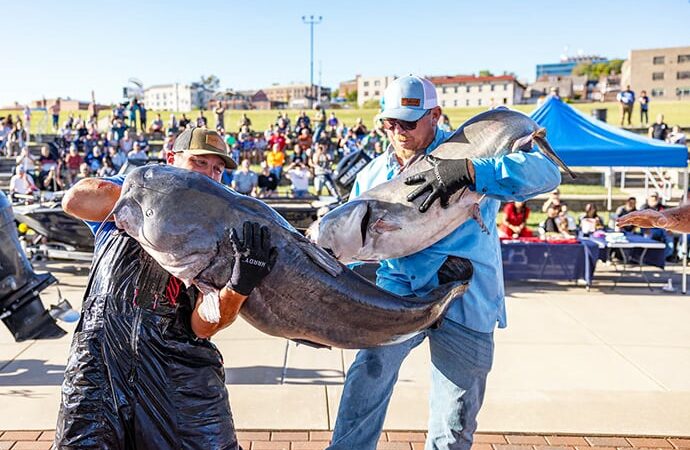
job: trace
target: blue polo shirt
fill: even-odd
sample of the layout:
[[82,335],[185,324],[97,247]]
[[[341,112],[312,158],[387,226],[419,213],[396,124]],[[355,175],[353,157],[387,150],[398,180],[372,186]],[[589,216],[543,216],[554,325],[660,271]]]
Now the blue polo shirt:
[[[472,159],[475,170],[475,191],[486,194],[480,205],[481,214],[490,234],[483,233],[475,220],[468,220],[443,239],[420,252],[401,258],[381,261],[377,273],[377,284],[384,289],[399,295],[424,296],[439,285],[437,273],[449,255],[467,258],[473,263],[474,273],[466,293],[451,303],[446,318],[479,332],[492,332],[497,324],[502,328],[507,325],[505,308],[501,250],[497,231],[496,220],[501,201],[523,201],[541,193],[549,192],[560,184],[560,173],[557,167],[539,152],[534,151],[529,153],[519,152],[496,158],[482,158]],[[357,176],[350,198],[354,198],[368,190],[391,179],[398,174],[400,167],[390,145],[388,150],[370,162]],[[429,153],[453,134],[437,129],[434,140],[424,152]]]

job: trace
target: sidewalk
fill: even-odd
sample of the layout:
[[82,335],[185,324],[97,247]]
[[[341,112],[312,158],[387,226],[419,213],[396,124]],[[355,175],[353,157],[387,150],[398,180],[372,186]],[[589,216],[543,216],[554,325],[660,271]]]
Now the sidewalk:
[[[601,450],[624,449],[632,450],[643,449],[685,450],[690,448],[690,439],[680,438],[620,436],[535,435],[504,434],[476,434],[472,450]],[[327,446],[332,433],[324,431],[259,431],[238,431],[238,438],[244,450],[321,450]],[[0,449],[23,450],[49,450],[54,438],[54,431],[0,431]],[[382,434],[377,450],[424,450],[425,432],[409,432],[389,431]]]
[[[479,417],[480,433],[571,434],[580,435],[690,437],[690,297],[642,288],[595,286],[590,293],[571,284],[524,284],[509,285],[507,301],[509,328],[496,331],[496,355],[484,407]],[[263,334],[240,320],[214,338],[225,360],[227,381],[236,425],[240,430],[260,430],[264,438],[280,431],[300,432],[298,442],[309,442],[301,437],[333,429],[344,376],[356,352],[347,350],[317,350]],[[54,430],[61,382],[74,325],[70,326],[70,335],[56,341],[14,342],[5,328],[0,326],[0,406],[0,430]],[[426,430],[429,380],[428,345],[424,344],[414,350],[403,365],[384,428],[391,433]],[[77,272],[71,263],[50,263],[47,268],[61,281],[61,292],[78,308],[89,268],[85,265]],[[45,304],[56,303],[58,291],[53,286],[42,293]],[[503,446],[517,444],[508,440],[490,443]],[[593,446],[626,447],[622,445],[591,444]],[[564,446],[547,442],[542,445]],[[510,450],[499,446],[494,450]]]

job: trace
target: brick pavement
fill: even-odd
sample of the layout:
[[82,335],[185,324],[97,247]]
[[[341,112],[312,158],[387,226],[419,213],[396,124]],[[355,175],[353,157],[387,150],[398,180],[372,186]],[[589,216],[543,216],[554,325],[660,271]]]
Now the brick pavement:
[[[549,435],[525,434],[491,434],[481,433],[476,435],[473,450],[635,450],[639,449],[690,450],[690,437],[647,437],[625,436]],[[245,450],[322,450],[331,438],[331,431],[271,431],[261,430],[253,431],[237,431],[240,442]],[[0,431],[0,450],[49,450],[54,436],[54,430],[44,431]],[[387,431],[382,434],[377,450],[423,450],[426,433],[417,431]]]

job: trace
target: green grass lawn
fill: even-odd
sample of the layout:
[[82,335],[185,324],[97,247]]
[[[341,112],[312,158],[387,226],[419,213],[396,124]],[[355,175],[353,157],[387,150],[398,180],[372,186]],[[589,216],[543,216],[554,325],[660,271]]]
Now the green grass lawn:
[[[653,102],[650,107],[650,118],[652,122],[658,113],[664,113],[666,122],[670,125],[678,124],[685,128],[690,127],[690,103],[686,101]],[[275,110],[262,110],[240,111],[231,110],[226,112],[225,119],[226,129],[237,132],[237,123],[242,114],[246,112],[252,121],[254,130],[262,131],[268,128],[269,124],[274,122],[279,111]],[[346,125],[351,126],[358,117],[362,118],[367,126],[371,126],[375,115],[378,111],[374,109],[341,109],[334,112]],[[589,115],[594,108],[604,108],[608,110],[608,123],[613,124],[618,124],[620,120],[620,113],[619,106],[616,102],[602,103],[573,104],[575,108]],[[469,108],[444,108],[444,112],[449,116],[452,126],[456,127],[471,117],[487,109],[482,107],[471,107]],[[36,133],[46,113],[42,111],[34,111],[32,115],[31,132]],[[513,105],[514,109],[529,113],[535,109],[536,105]],[[211,126],[215,126],[215,118],[212,112],[204,112]],[[22,111],[12,111],[0,110],[0,117],[11,113],[14,117]],[[633,115],[633,126],[640,126],[638,110]],[[157,111],[148,111],[148,119],[149,123],[155,119]],[[299,110],[287,110],[289,117],[294,120]],[[161,115],[166,124],[171,112],[167,111],[162,111]],[[62,112],[60,116],[61,125],[67,119],[69,112]],[[111,111],[100,111],[99,118],[107,117]],[[190,118],[197,118],[198,112],[194,111],[186,114]],[[48,117],[46,129],[51,132],[50,118]],[[85,117],[87,112],[83,111],[74,115]],[[176,113],[177,118],[181,117],[181,113]]]

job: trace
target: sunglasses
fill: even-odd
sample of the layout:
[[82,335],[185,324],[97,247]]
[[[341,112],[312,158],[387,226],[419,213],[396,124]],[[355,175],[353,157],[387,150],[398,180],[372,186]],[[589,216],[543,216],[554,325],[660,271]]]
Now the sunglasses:
[[417,126],[418,122],[423,118],[428,115],[431,110],[427,110],[418,120],[414,121],[408,121],[397,119],[388,119],[390,118],[383,119],[383,126],[384,130],[389,131],[393,131],[397,124],[403,131],[410,131],[414,130]]

